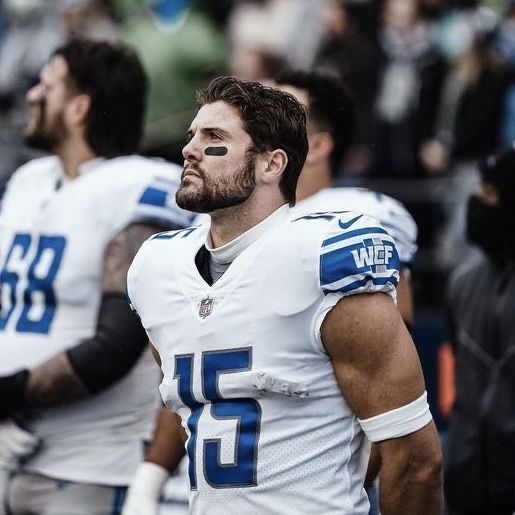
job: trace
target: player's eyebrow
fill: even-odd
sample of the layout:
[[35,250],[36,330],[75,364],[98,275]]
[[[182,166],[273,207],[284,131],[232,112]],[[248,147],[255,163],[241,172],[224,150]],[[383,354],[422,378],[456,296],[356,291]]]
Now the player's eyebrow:
[[199,130],[203,133],[204,133],[209,136],[211,135],[215,135],[221,138],[226,139],[230,138],[230,133],[227,131],[219,127],[205,127],[200,129]]
[[226,130],[219,127],[203,127],[196,129],[190,128],[187,132],[187,141],[189,142],[194,136],[198,129],[202,134],[208,137],[212,136],[216,136],[222,139],[226,140],[231,138],[230,132]]

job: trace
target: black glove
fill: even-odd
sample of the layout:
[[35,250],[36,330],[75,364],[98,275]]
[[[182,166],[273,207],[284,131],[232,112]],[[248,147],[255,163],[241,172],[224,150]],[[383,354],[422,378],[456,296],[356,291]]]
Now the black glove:
[[29,376],[29,371],[25,369],[11,375],[0,377],[0,420],[5,419],[20,411],[21,411],[29,407],[30,403],[26,397],[26,387]]

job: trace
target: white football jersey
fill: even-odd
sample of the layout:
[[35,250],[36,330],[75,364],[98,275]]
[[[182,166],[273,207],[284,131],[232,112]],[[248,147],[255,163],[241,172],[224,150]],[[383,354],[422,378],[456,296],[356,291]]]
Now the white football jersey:
[[[55,157],[37,159],[23,166],[12,176],[2,203],[0,218],[1,292],[0,333],[0,374],[8,374],[22,368],[30,368],[94,335],[102,293],[101,286],[104,253],[109,242],[130,223],[147,221],[176,226],[188,226],[193,216],[175,205],[175,192],[180,181],[180,168],[165,162],[130,156],[107,160],[93,160],[83,165],[77,178],[69,180],[65,177],[59,160]],[[149,437],[155,414],[157,385],[161,374],[146,351],[131,372],[115,385],[92,397],[66,406],[41,410],[30,424],[30,428],[43,442],[40,451],[25,464],[27,469],[55,478],[115,485],[127,484],[143,455],[143,441]]]
[[159,390],[166,405],[180,415],[189,436],[186,447],[189,458],[190,512],[203,515],[225,513],[333,514],[350,513],[359,515],[368,513],[368,501],[364,488],[360,454],[364,437],[356,417],[340,393],[331,364],[320,340],[320,326],[325,315],[342,296],[368,292],[384,292],[394,297],[399,275],[399,261],[393,240],[376,220],[360,213],[325,213],[292,219],[287,207],[282,207],[272,227],[240,253],[219,280],[209,287],[195,266],[195,256],[206,241],[210,224],[161,234],[146,241],[135,258],[128,274],[128,294],[161,358],[164,377]]
[[418,233],[417,226],[413,218],[400,201],[388,196],[365,188],[351,187],[344,187],[342,188],[326,188],[309,197],[298,202],[292,210],[294,215],[333,210],[337,211],[346,210],[365,213],[378,219],[383,227],[391,234],[395,241],[401,263],[404,267],[412,264],[417,248],[416,242]]

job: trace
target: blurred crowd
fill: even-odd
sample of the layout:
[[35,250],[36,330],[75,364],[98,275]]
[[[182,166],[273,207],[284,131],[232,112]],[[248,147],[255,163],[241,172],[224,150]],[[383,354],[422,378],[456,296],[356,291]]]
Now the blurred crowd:
[[285,68],[321,69],[343,77],[356,102],[359,116],[357,136],[341,167],[341,184],[364,184],[403,200],[420,226],[419,274],[415,284],[419,303],[438,304],[441,294],[435,274],[444,276],[470,250],[463,236],[464,202],[478,182],[477,160],[515,139],[515,2],[466,0],[184,0],[0,0],[0,188],[18,166],[35,155],[22,144],[21,132],[25,122],[25,92],[37,79],[37,74],[55,47],[72,35],[123,41],[138,50],[150,80],[143,153],[180,163],[185,131],[195,109],[194,90],[218,74],[232,74],[245,79],[270,80]]

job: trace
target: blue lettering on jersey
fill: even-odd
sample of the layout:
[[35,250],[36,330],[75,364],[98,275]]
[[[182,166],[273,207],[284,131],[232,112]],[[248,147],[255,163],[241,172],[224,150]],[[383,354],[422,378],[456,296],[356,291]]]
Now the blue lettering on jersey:
[[190,488],[195,491],[197,487],[196,470],[196,462],[195,457],[196,449],[197,425],[204,405],[196,401],[193,395],[192,389],[193,385],[193,354],[187,355],[179,355],[175,356],[175,367],[174,378],[178,380],[178,393],[181,400],[184,404],[190,408],[191,413],[187,423],[188,429],[190,433],[187,444],[187,450],[189,461],[189,472]]
[[[204,476],[207,483],[216,488],[250,487],[257,485],[257,447],[259,436],[261,408],[257,400],[244,398],[232,399],[224,399],[219,392],[219,379],[221,374],[232,374],[252,369],[252,348],[234,349],[202,352],[201,371],[202,390],[205,401],[211,405],[210,414],[215,419],[233,419],[237,421],[237,427],[235,435],[234,463],[227,464],[221,463],[221,439],[206,439],[203,443],[202,455]],[[178,390],[180,399],[192,411],[187,423],[190,434],[187,445],[190,486],[193,491],[197,488],[196,446],[197,442],[197,426],[205,404],[196,400],[192,391],[194,354],[176,356],[174,378],[178,378]]]
[[159,233],[150,238],[152,240],[158,239],[167,240],[172,239],[178,236],[184,238],[188,236],[193,232],[199,228],[197,227],[189,227],[191,228],[182,229],[178,230]]
[[360,269],[367,267],[374,267],[374,271],[379,271],[383,272],[387,269],[394,252],[394,247],[391,243],[387,242],[386,243],[376,237],[375,239],[364,240],[364,247],[351,250],[351,251],[356,267]]
[[[67,240],[62,236],[51,236],[41,235],[36,241],[37,247],[36,252],[29,264],[25,261],[33,239],[30,234],[15,234],[0,273],[0,288],[9,287],[9,307],[6,312],[3,305],[0,314],[0,330],[4,330],[16,307],[16,292],[20,276],[13,270],[21,270],[23,266],[27,271],[24,277],[28,281],[22,296],[22,309],[16,322],[16,332],[47,334],[49,330],[56,311],[57,301],[53,285],[55,281],[63,256]],[[43,311],[35,318],[30,314],[37,294],[42,295]]]

